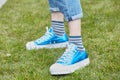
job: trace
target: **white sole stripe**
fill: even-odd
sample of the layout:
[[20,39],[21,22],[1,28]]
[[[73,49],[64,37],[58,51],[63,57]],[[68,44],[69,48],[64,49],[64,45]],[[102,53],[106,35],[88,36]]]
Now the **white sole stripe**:
[[63,70],[65,71],[50,71],[51,73],[51,75],[63,75],[72,73],[79,69],[80,69],[90,64],[90,61],[88,57],[87,59],[86,59],[75,64],[67,67],[67,68]]
[[62,48],[67,47],[68,42],[59,43],[46,45],[36,45],[32,42],[27,44],[26,43],[26,48],[27,50],[40,49],[47,48],[45,49],[58,48]]

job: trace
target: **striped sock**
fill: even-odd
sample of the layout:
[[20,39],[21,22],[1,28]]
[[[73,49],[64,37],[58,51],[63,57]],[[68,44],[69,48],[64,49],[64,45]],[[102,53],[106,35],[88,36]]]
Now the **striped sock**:
[[82,42],[82,37],[80,36],[70,36],[69,39],[69,43],[73,43],[73,44],[77,45],[78,49],[78,50],[82,51],[80,50],[85,50],[85,49]]
[[60,21],[52,21],[51,24],[52,29],[53,27],[53,31],[56,35],[61,36],[65,33],[64,26],[64,22]]

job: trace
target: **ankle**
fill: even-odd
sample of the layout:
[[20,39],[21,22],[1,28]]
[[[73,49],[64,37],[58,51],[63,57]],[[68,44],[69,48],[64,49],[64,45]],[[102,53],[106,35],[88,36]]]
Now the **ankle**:
[[82,51],[85,50],[85,49],[82,42],[82,37],[80,36],[70,36],[69,39],[69,43],[71,43],[77,46],[78,50]]
[[61,36],[65,33],[64,26],[64,22],[60,21],[52,21],[51,24],[52,29],[53,27],[53,31],[57,36]]

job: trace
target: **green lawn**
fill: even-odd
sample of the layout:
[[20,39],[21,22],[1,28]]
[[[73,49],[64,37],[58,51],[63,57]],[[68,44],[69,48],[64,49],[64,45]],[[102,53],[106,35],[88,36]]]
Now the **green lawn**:
[[[120,80],[120,1],[118,0],[81,0],[82,5],[84,14],[84,18],[82,20],[82,33],[84,45],[86,48],[88,52],[90,58],[91,64],[85,68],[79,70],[72,74],[64,76],[51,76],[49,72],[49,67],[56,61],[59,56],[61,56],[65,49],[50,49],[52,50],[46,49],[38,50],[26,51],[25,46],[26,42],[33,40],[43,35],[45,31],[45,27],[50,25],[50,15],[49,8],[47,0],[7,0],[9,1],[5,4],[1,10],[0,8],[0,80]],[[66,27],[66,31],[68,32],[67,25]],[[8,55],[11,54],[11,56]]]

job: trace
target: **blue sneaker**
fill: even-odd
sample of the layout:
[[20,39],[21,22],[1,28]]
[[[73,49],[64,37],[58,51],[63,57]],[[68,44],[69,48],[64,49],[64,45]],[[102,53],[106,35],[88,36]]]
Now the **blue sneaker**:
[[45,34],[46,35],[44,35],[38,39],[34,41],[28,42],[26,45],[26,49],[29,50],[35,49],[48,48],[63,48],[67,46],[68,42],[68,38],[65,32],[63,35],[64,36],[57,36],[53,31],[52,26],[48,31],[48,28],[46,28],[47,30]]
[[74,72],[78,69],[82,68],[88,65],[89,65],[90,62],[86,51],[80,51],[78,50],[76,45],[72,44],[68,44],[68,49],[66,49],[66,50],[62,56],[57,60],[55,64],[54,64],[50,67],[50,71],[51,75],[62,75],[69,74]]

